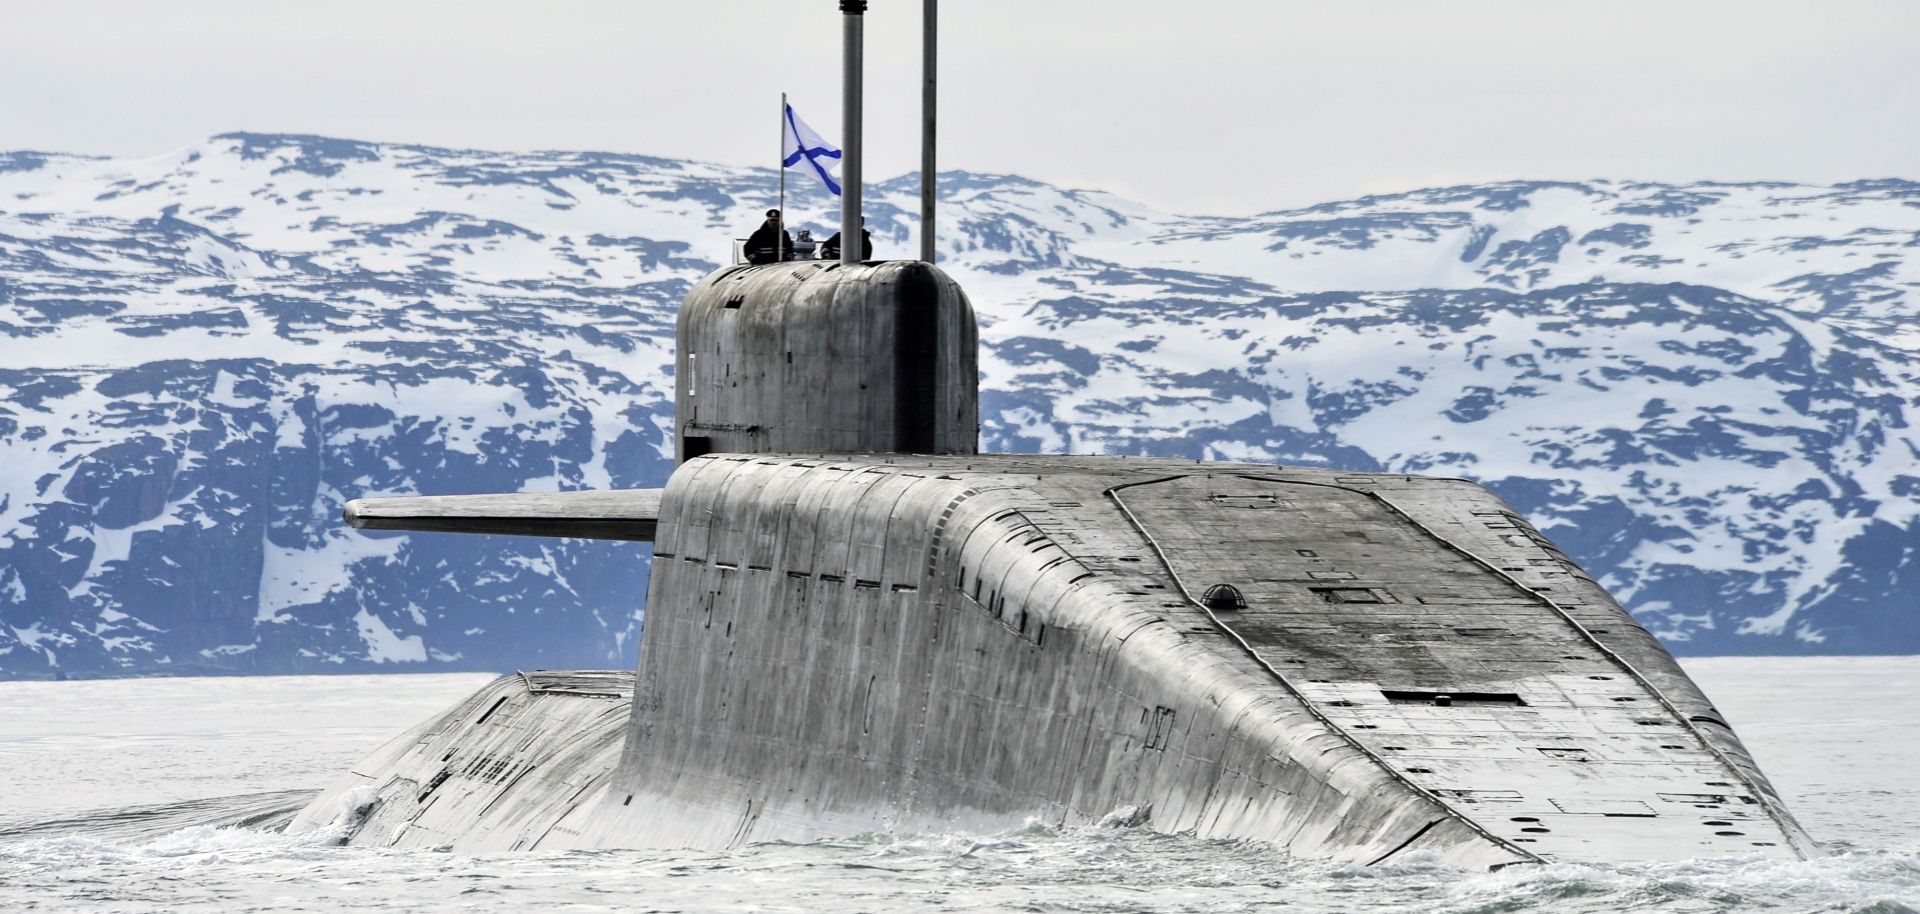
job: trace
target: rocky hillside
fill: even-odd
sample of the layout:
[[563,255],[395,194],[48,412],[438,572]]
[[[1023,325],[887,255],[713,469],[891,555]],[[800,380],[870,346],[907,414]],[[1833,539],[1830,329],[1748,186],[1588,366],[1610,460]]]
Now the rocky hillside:
[[[238,133],[155,159],[97,159],[17,151],[0,161],[0,676],[627,665],[638,629],[647,552],[626,544],[347,533],[337,511],[352,496],[660,485],[670,467],[672,320],[678,299],[772,203],[773,172],[598,152],[497,153]],[[969,291],[983,320],[984,449],[1159,454],[1469,476],[1487,482],[1580,559],[1676,650],[1693,653],[1920,652],[1920,280],[1920,183],[1886,180],[1823,187],[1781,184],[1518,183],[1433,189],[1239,218],[1182,216],[1008,175],[943,174],[942,258]],[[913,176],[869,188],[879,256],[910,256],[917,204]],[[827,229],[828,199],[789,200],[795,224]]]

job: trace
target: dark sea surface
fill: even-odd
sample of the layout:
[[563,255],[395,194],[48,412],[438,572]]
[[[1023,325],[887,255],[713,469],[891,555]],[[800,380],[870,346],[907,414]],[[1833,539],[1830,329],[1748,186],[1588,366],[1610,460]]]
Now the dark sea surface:
[[338,848],[257,828],[203,826],[293,805],[381,742],[486,681],[486,676],[460,675],[184,679],[0,684],[0,911],[649,911],[1430,912],[1910,912],[1920,909],[1920,697],[1920,658],[1695,658],[1684,665],[1731,718],[1803,824],[1831,853],[1811,862],[1784,864],[1737,858],[1663,864],[1515,867],[1491,875],[1418,859],[1373,869],[1289,860],[1269,846],[1164,835],[1140,829],[1023,827],[996,834],[867,835],[801,845],[766,844],[729,852],[641,851],[488,854]]

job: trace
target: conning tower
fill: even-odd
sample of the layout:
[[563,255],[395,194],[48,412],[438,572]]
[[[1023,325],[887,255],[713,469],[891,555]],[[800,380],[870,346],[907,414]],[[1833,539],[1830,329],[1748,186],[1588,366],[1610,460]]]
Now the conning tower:
[[845,265],[837,262],[798,262],[732,268],[711,274],[690,292],[678,316],[676,367],[676,458],[681,462],[710,453],[870,453],[971,454],[977,452],[977,329],[972,308],[958,284],[937,268],[916,260]]

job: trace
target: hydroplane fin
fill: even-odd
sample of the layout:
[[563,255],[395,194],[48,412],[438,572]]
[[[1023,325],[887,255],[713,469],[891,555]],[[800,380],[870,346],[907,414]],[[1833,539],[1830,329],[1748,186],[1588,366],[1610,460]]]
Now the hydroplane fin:
[[652,542],[655,536],[663,493],[663,489],[631,489],[606,491],[394,497],[353,500],[346,505],[343,514],[347,523],[356,529],[450,532],[587,538]]

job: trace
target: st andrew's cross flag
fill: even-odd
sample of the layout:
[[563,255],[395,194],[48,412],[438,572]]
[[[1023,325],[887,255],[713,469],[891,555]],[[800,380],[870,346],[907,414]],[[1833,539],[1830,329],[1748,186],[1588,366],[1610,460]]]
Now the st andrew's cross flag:
[[840,195],[843,190],[830,171],[841,161],[842,151],[826,141],[797,116],[789,103],[784,110],[784,134],[783,167],[790,168],[798,167],[815,175],[832,194]]

